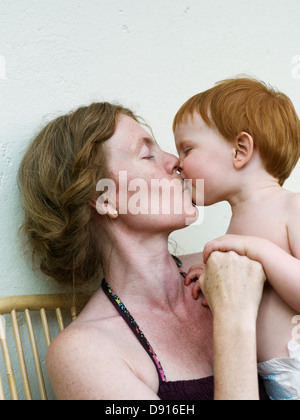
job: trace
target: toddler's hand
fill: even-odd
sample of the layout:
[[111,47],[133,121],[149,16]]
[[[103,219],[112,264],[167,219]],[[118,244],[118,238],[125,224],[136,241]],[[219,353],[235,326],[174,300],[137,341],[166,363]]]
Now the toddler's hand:
[[233,251],[242,256],[246,256],[249,258],[261,262],[259,257],[261,249],[265,249],[269,242],[261,238],[252,237],[248,236],[232,235],[229,234],[211,241],[205,245],[203,253],[203,260],[205,264],[212,253],[216,251],[225,252]]
[[[196,301],[199,297],[201,290],[199,279],[201,276],[204,270],[205,264],[200,264],[198,265],[192,266],[189,270],[185,279],[185,285],[188,286],[194,281],[195,281],[194,285],[193,286],[192,295]],[[205,301],[201,303],[206,306]]]
[[194,279],[199,279],[201,276],[203,272],[205,265],[206,264],[201,264],[190,267],[190,268],[185,279],[185,285],[188,286],[189,286]]

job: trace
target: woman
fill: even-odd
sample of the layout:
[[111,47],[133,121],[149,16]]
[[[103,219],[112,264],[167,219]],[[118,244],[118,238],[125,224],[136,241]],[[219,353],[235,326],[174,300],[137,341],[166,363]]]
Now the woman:
[[[180,215],[171,205],[169,214],[163,214],[162,207],[164,198],[161,191],[151,189],[151,181],[155,179],[170,182],[180,180],[177,158],[161,150],[130,110],[106,103],[95,103],[50,122],[32,142],[20,166],[20,183],[25,211],[24,231],[28,234],[34,255],[38,258],[41,271],[62,283],[78,286],[100,277],[102,268],[106,280],[92,298],[75,322],[54,340],[47,354],[47,367],[51,383],[58,399],[210,399],[258,399],[255,330],[256,318],[264,281],[263,271],[258,264],[231,253],[211,256],[201,280],[203,290],[214,315],[212,320],[211,311],[194,300],[189,289],[185,287],[183,277],[168,250],[168,237],[172,231],[185,227],[186,219],[198,216],[191,202],[184,206]],[[127,187],[138,178],[143,180],[149,188],[139,195],[140,213],[129,211],[137,192],[128,187],[126,195],[117,184],[116,198],[108,194],[105,200],[99,199],[98,182],[104,178],[117,180],[120,173],[126,173]],[[182,183],[182,189],[175,188],[166,200],[176,202],[187,196]],[[200,255],[183,256],[183,270],[199,262]],[[160,202],[159,212],[151,212],[150,202]],[[214,359],[215,391],[213,380],[213,358]],[[129,210],[120,212],[120,208]]]

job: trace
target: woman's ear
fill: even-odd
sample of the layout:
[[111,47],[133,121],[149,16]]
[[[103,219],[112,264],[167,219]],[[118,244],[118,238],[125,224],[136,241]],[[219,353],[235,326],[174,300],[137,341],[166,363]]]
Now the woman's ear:
[[106,215],[113,219],[116,219],[119,215],[118,211],[110,204],[106,201],[107,202],[102,202],[99,200],[89,200],[88,202],[91,207],[100,215]]
[[97,211],[96,204],[96,200],[88,200],[88,203],[91,208],[96,211]]
[[254,143],[253,139],[251,135],[245,132],[240,132],[242,133],[239,133],[235,140],[234,144],[233,155],[233,165],[235,169],[240,169],[244,167],[250,160],[253,154],[254,148]]

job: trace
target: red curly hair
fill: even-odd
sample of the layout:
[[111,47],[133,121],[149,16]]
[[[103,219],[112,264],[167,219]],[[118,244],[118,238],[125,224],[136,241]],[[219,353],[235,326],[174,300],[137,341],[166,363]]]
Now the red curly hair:
[[179,110],[174,118],[173,131],[182,123],[186,122],[196,111],[208,126],[216,129],[230,143],[234,141],[238,134],[244,131],[251,135],[258,150],[267,172],[279,180],[281,186],[289,176],[296,165],[300,156],[300,121],[291,100],[283,93],[264,83],[249,77],[238,77],[219,82],[212,88],[196,95],[189,99]]

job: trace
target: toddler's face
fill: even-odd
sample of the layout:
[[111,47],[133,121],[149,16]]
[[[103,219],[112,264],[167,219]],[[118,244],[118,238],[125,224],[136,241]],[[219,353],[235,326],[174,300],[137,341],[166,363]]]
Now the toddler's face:
[[196,184],[196,179],[203,179],[205,192],[204,205],[210,205],[223,200],[224,194],[233,169],[232,162],[232,158],[234,147],[227,142],[216,130],[207,126],[199,114],[195,113],[193,117],[189,117],[188,121],[178,126],[174,133],[176,145],[180,160],[181,174],[183,179],[191,179],[193,182],[193,199],[194,203],[200,205],[203,201],[203,191],[197,191]]

